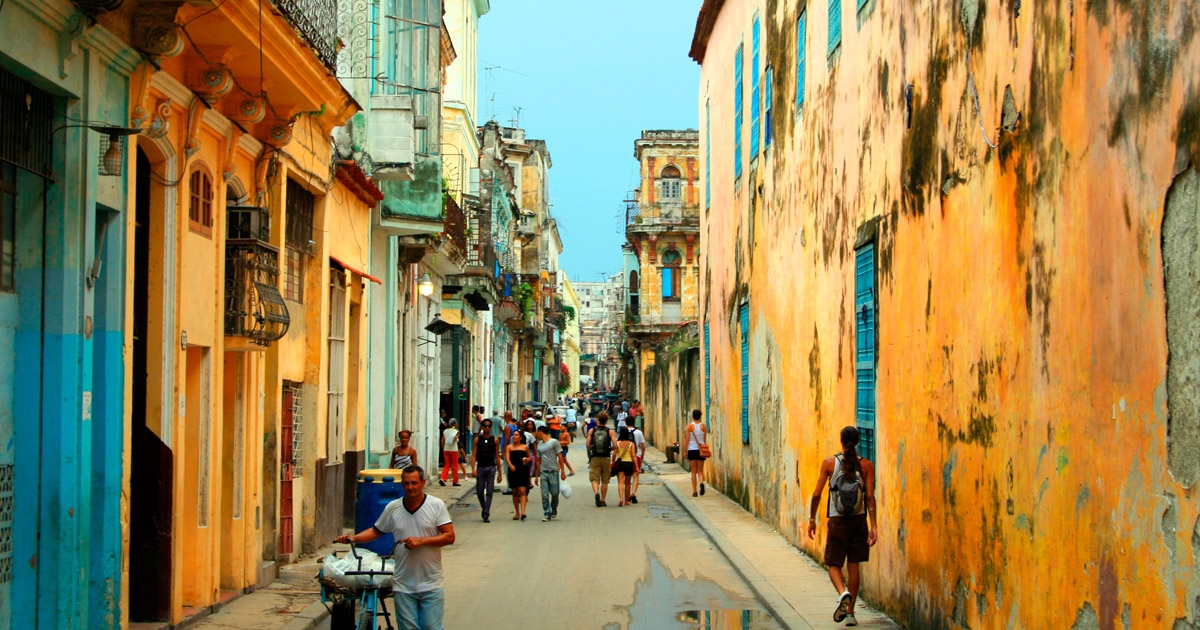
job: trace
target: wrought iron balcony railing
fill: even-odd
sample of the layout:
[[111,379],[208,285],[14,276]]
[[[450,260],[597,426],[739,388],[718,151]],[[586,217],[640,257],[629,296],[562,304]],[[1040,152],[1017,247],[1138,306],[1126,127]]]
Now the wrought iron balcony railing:
[[444,200],[444,236],[464,254],[468,252],[466,232],[467,224],[467,216],[451,195],[445,195]]
[[225,334],[229,336],[246,337],[255,345],[268,346],[285,335],[290,324],[290,318],[286,304],[279,290],[279,250],[268,243],[270,236],[269,214],[266,209],[253,207],[234,207],[228,209],[225,272]]
[[298,32],[316,52],[318,57],[324,65],[332,71],[336,68],[337,54],[337,0],[275,0],[276,6]]

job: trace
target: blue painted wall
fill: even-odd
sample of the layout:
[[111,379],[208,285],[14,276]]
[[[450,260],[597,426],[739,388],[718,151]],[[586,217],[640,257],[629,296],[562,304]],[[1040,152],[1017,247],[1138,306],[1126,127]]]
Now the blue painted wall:
[[[11,347],[0,341],[0,360],[12,360],[16,370],[10,375],[0,371],[0,391],[11,391],[11,427],[0,421],[0,465],[9,457],[14,467],[13,573],[10,585],[0,584],[0,628],[117,628],[120,596],[122,467],[124,426],[124,217],[127,189],[125,178],[99,177],[99,135],[89,130],[65,126],[79,120],[124,125],[128,120],[129,74],[141,59],[97,26],[76,30],[83,18],[69,2],[46,0],[40,4],[8,3],[0,14],[0,32],[20,35],[0,41],[0,58],[6,69],[55,96],[56,128],[53,138],[52,181],[22,171],[18,180],[17,266],[16,292],[0,302],[0,324],[13,323]],[[96,283],[89,287],[86,278],[98,253],[102,264]],[[59,47],[59,33],[78,33],[73,46]]]

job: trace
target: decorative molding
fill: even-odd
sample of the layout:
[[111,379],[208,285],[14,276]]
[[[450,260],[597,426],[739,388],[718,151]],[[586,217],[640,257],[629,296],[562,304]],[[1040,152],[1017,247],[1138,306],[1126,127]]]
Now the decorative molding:
[[235,113],[231,115],[227,114],[229,117],[245,126],[256,124],[262,121],[266,113],[266,109],[264,101],[260,97],[252,96],[247,96],[238,103]]
[[223,179],[227,182],[231,179],[236,172],[236,165],[234,161],[236,150],[240,142],[241,137],[245,133],[235,125],[230,125],[226,137],[226,153],[222,171]]
[[267,130],[267,137],[263,140],[276,148],[280,148],[289,143],[292,138],[292,123],[284,121],[276,121],[269,126]]
[[193,90],[203,98],[207,104],[213,105],[230,92],[234,86],[234,77],[228,68],[218,66],[208,68],[201,74],[199,89]]
[[131,92],[133,101],[130,116],[131,127],[142,128],[149,117],[148,108],[148,101],[155,74],[159,71],[154,65],[148,62],[143,62],[138,70],[133,75],[131,79]]
[[145,133],[150,138],[155,140],[164,138],[168,134],[171,125],[170,120],[173,103],[171,99],[167,98],[159,102],[154,110],[154,114]]
[[194,98],[189,105],[185,145],[185,159],[189,159],[199,150],[201,142],[199,137],[200,123],[207,108],[201,98]]
[[138,50],[151,58],[172,57],[178,55],[184,49],[184,38],[182,29],[175,21],[178,10],[185,4],[185,0],[142,0],[133,14],[133,22],[132,45]]

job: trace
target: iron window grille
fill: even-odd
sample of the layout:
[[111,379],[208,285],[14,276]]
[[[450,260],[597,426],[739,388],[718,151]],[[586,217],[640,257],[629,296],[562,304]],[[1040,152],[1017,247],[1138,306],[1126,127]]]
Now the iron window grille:
[[0,68],[0,160],[47,178],[53,175],[52,143],[54,106],[54,97],[21,79],[11,72]]
[[290,316],[285,302],[278,288],[279,277],[278,250],[265,242],[249,239],[230,239],[226,244],[225,317],[225,335],[247,337],[256,345],[267,346],[285,336],[290,324]]
[[416,126],[414,140],[416,154],[423,156],[435,154],[440,144],[437,121],[440,116],[442,75],[440,61],[442,0],[384,0],[384,42],[381,47],[385,50],[386,68],[386,80],[372,83],[372,91],[381,90],[385,94],[411,95],[414,118],[427,121],[424,127]]
[[292,451],[291,464],[293,477],[300,477],[302,472],[301,440],[303,423],[303,398],[301,384],[285,381],[284,389],[290,390],[292,397]]
[[11,164],[0,162],[0,290],[7,291],[15,291],[15,277],[16,257],[15,253],[16,239],[16,167]]

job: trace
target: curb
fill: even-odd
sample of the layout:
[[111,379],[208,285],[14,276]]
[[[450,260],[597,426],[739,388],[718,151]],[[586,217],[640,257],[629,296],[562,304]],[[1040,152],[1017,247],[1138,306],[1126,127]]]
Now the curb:
[[664,480],[664,486],[696,522],[747,584],[755,595],[765,606],[774,618],[787,630],[814,630],[778,592],[774,587],[725,536],[700,509],[694,506],[673,483]]
[[323,603],[318,600],[308,606],[302,611],[294,616],[293,619],[283,626],[281,630],[309,630],[315,627],[331,615]]

